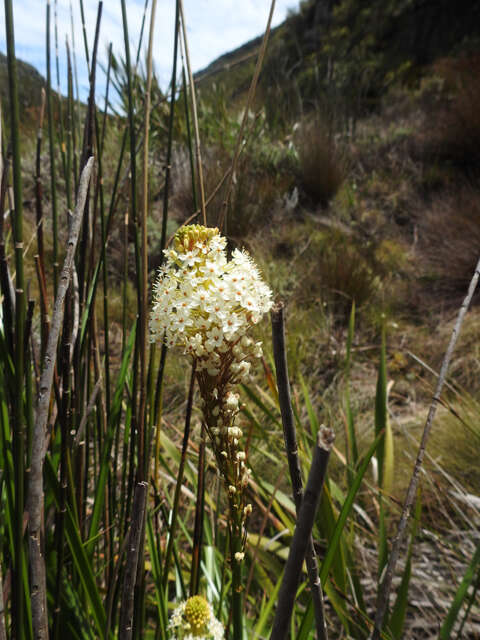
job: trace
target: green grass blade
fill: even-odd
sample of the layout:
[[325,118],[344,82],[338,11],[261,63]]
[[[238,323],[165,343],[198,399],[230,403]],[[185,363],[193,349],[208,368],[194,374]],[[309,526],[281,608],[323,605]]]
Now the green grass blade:
[[476,570],[480,563],[480,544],[479,544],[471,561],[466,571],[445,619],[441,628],[439,636],[440,640],[448,640],[451,636],[454,626],[460,610],[464,602],[468,595],[468,590],[475,576]]
[[368,467],[371,457],[377,448],[384,433],[379,433],[365,456],[354,479],[352,486],[347,495],[336,524],[334,533],[330,541],[326,555],[321,567],[320,576],[323,585],[325,584],[331,566],[338,548],[343,530],[345,526],[348,517],[353,507],[356,495],[359,489],[365,473]]
[[283,575],[284,571],[282,573],[278,578],[277,582],[273,590],[270,594],[270,596],[266,605],[262,606],[258,620],[254,630],[253,640],[262,637],[262,634],[267,623],[268,619],[277,600],[279,590],[283,579]]

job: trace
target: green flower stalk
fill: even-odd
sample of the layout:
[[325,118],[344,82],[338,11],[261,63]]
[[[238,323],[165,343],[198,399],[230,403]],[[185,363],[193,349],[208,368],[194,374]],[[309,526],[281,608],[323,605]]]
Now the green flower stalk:
[[245,489],[248,485],[250,472],[246,465],[246,455],[241,445],[242,430],[234,424],[239,411],[239,396],[235,391],[236,386],[249,380],[252,359],[262,357],[261,342],[256,343],[246,334],[272,306],[272,293],[261,277],[251,257],[244,251],[234,250],[231,259],[227,259],[225,239],[216,228],[209,228],[199,225],[184,226],[177,232],[171,249],[165,250],[166,262],[160,270],[155,286],[150,326],[152,340],[160,342],[164,340],[169,347],[179,347],[196,361],[196,377],[201,397],[203,420],[226,488],[230,511],[230,519],[234,631],[236,640],[242,637],[241,565],[244,557],[245,537],[245,523],[253,507],[246,502]]

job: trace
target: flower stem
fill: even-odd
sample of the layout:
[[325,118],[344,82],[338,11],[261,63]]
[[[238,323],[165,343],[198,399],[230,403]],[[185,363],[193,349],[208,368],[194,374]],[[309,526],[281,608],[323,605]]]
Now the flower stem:
[[[232,559],[232,600],[233,622],[233,640],[243,640],[243,596],[242,573],[243,561],[236,559],[235,554],[242,552],[243,545],[242,542],[242,526],[232,522],[232,543],[231,547]],[[235,514],[231,513],[232,519],[236,518]]]

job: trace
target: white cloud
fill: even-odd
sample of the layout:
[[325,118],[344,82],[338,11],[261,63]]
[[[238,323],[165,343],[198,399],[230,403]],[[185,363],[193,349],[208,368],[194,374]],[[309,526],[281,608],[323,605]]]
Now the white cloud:
[[[209,0],[184,0],[185,16],[191,58],[194,71],[202,69],[220,55],[234,49],[262,33],[265,27],[270,7],[270,0]],[[46,0],[16,0],[14,6],[16,52],[18,57],[33,64],[44,76],[46,72],[45,51],[46,15]],[[155,26],[154,61],[162,86],[166,87],[170,78],[173,41],[174,0],[158,0]],[[113,43],[114,52],[123,57],[124,49],[121,4],[120,0],[104,0],[101,25],[99,53],[100,61],[104,61],[109,42]],[[57,0],[58,30],[61,84],[64,91],[66,86],[66,66],[65,39],[72,40],[70,0]],[[83,34],[81,22],[79,1],[73,0],[73,14],[74,38],[81,96],[85,97],[88,84],[88,73],[85,61]],[[136,53],[144,9],[145,0],[126,0],[129,35],[133,60]],[[84,0],[85,20],[88,44],[90,52],[93,45],[98,4],[96,0]],[[277,0],[273,23],[278,24],[285,18],[288,9],[296,6],[299,0]],[[56,86],[54,43],[54,0],[51,1],[52,84]],[[5,33],[4,6],[2,1],[0,8],[0,50],[5,51]],[[145,48],[147,39],[150,8],[149,2],[144,38]]]

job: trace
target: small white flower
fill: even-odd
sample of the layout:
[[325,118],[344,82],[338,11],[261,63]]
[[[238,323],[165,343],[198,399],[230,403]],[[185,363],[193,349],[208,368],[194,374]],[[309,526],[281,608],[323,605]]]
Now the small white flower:
[[234,411],[238,409],[238,401],[239,397],[238,394],[232,392],[228,392],[226,396],[226,401],[225,403],[228,410]]
[[224,636],[224,629],[222,624],[215,617],[211,606],[204,597],[196,595],[181,603],[173,612],[168,625],[171,635],[171,640],[223,640]]

